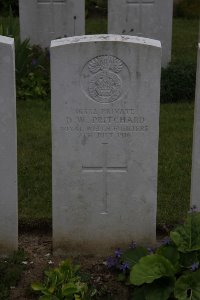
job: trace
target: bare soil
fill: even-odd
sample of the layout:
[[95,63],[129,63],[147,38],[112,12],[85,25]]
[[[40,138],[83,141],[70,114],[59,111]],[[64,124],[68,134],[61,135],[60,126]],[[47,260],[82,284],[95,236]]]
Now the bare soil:
[[[12,287],[11,291],[10,300],[33,300],[38,299],[38,295],[36,295],[31,290],[31,283],[41,281],[43,280],[43,272],[50,267],[53,267],[58,265],[61,260],[69,258],[70,257],[64,257],[54,256],[52,253],[52,239],[50,233],[41,234],[35,233],[24,233],[19,235],[19,247],[24,249],[27,254],[27,258],[25,262],[23,262],[27,267],[26,271],[23,274],[18,286]],[[98,291],[99,299],[125,300],[130,298],[128,288],[123,285],[119,282],[117,282],[115,274],[114,274],[108,270],[105,264],[106,257],[97,258],[93,256],[81,256],[73,258],[74,263],[81,265],[81,271],[85,272],[90,275],[92,286],[93,284]]]

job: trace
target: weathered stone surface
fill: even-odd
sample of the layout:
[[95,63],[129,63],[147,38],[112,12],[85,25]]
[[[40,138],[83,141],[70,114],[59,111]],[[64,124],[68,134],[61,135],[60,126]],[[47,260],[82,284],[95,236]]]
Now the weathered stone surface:
[[108,33],[133,35],[156,39],[161,41],[162,47],[162,66],[165,68],[171,59],[172,30],[173,4],[173,0],[108,0]]
[[192,165],[191,188],[191,206],[196,206],[200,211],[200,185],[199,181],[200,177],[200,42],[198,45],[198,61],[197,72],[196,87],[195,108],[194,122],[193,137],[193,146]]
[[53,41],[51,46],[52,102],[53,186],[53,242],[54,250],[59,251],[100,253],[111,250],[118,246],[126,246],[133,240],[145,244],[155,243],[156,233],[157,181],[159,119],[159,105],[161,54],[161,47],[160,42],[153,40],[136,37],[111,35],[101,35],[99,36],[87,36],[70,38]]
[[198,40],[200,44],[200,20],[199,22],[199,35]]
[[43,47],[50,47],[50,41],[54,39],[71,36],[85,34],[85,0],[23,0],[19,0],[20,26],[20,35],[22,40],[26,39],[30,39],[31,44],[38,44]]
[[0,36],[0,255],[6,255],[17,249],[18,241],[18,225],[17,202],[17,154],[16,131],[16,105],[15,82],[14,44],[14,39]]

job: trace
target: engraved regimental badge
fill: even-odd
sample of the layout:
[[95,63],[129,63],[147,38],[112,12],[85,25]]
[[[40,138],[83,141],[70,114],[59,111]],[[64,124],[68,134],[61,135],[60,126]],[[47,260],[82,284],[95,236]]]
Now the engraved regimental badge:
[[124,93],[124,87],[125,87],[124,83],[123,72],[128,73],[126,65],[119,59],[113,56],[105,55],[99,56],[94,58],[87,63],[83,69],[81,81],[82,81],[82,87],[86,95],[90,98],[97,102],[102,103],[110,103],[115,101],[119,99]]

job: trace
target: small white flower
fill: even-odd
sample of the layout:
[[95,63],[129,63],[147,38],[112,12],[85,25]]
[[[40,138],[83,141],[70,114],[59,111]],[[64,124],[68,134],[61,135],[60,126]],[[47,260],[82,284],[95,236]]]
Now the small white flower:
[[48,257],[52,254],[48,253],[44,256],[47,257]]
[[50,265],[55,263],[50,260],[48,263]]

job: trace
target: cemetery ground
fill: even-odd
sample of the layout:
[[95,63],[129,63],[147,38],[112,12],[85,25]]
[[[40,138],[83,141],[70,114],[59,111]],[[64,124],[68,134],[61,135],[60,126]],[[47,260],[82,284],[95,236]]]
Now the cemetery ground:
[[[19,211],[20,247],[25,250],[25,254],[20,252],[22,264],[15,260],[17,270],[12,272],[17,277],[22,265],[26,268],[18,285],[12,288],[10,299],[35,299],[39,298],[30,291],[30,284],[34,281],[43,280],[43,271],[52,265],[57,265],[61,259],[60,257],[53,257],[51,252],[51,154],[50,99],[43,100],[35,99],[17,101],[18,136],[18,161],[19,183]],[[183,102],[178,98],[176,103],[167,103],[161,104],[160,126],[159,155],[158,190],[158,213],[157,220],[159,236],[176,224],[182,222],[186,215],[189,207],[191,163],[193,119],[194,108],[193,99],[189,102]],[[101,299],[127,299],[127,288],[116,280],[115,274],[107,270],[104,264],[105,258],[98,258],[85,257],[77,257],[75,261],[80,264],[83,272],[90,274],[92,281],[98,288]],[[172,61],[195,63],[196,59],[198,28],[198,20],[192,20],[174,19]],[[86,30],[88,34],[106,32],[106,23],[98,19],[88,21]]]

